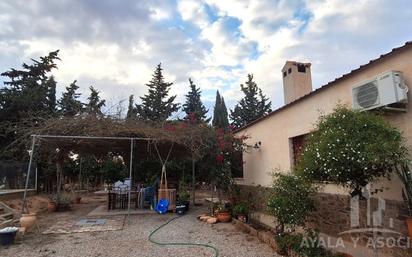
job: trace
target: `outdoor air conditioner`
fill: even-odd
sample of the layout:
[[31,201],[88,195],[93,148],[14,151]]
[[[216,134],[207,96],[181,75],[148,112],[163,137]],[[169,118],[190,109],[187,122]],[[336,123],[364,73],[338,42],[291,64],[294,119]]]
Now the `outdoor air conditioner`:
[[383,74],[372,79],[353,86],[352,91],[352,98],[353,108],[359,110],[368,110],[380,107],[388,106],[388,105],[396,103],[406,103],[408,99],[407,96],[408,88],[403,79],[401,72],[395,71],[391,71]]

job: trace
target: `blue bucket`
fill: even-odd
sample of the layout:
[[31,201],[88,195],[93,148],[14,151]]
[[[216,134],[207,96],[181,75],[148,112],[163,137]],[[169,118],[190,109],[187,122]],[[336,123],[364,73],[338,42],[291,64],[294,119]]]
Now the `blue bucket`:
[[159,214],[163,214],[167,213],[169,205],[169,201],[166,199],[160,199],[159,201],[156,209]]

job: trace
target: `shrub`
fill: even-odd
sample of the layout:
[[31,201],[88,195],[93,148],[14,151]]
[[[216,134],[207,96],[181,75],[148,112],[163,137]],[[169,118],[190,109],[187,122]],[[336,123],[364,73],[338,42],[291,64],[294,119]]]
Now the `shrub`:
[[387,123],[381,116],[368,112],[353,111],[343,106],[338,106],[331,114],[321,116],[316,126],[316,131],[312,133],[307,142],[299,163],[296,170],[302,175],[319,182],[330,182],[342,185],[352,190],[352,196],[361,194],[361,189],[369,183],[375,181],[381,177],[385,177],[390,178],[395,166],[402,164],[407,157],[407,150],[403,143],[403,138],[401,132]]
[[244,214],[248,214],[249,210],[249,206],[244,202],[239,202],[241,203],[237,203],[233,208],[233,213],[236,217],[236,215]]
[[274,180],[271,194],[268,200],[268,211],[277,218],[279,225],[279,232],[283,235],[285,226],[287,225],[292,227],[303,224],[306,218],[311,211],[314,210],[314,202],[311,196],[315,191],[311,184],[296,175],[289,174],[274,173]]

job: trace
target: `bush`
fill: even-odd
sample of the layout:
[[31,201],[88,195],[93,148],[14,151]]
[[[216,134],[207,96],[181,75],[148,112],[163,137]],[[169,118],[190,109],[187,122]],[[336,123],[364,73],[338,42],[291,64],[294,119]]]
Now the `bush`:
[[304,223],[306,218],[310,212],[314,210],[314,202],[311,196],[315,191],[311,184],[296,175],[275,173],[274,176],[274,180],[271,194],[268,200],[268,211],[278,219],[280,232],[282,235],[286,225],[293,227]]
[[320,242],[319,235],[318,231],[310,230],[306,230],[304,234],[290,234],[280,235],[275,237],[279,250],[278,254],[286,255],[289,249],[290,249],[297,253],[301,256],[310,257],[344,257],[340,254],[335,254],[324,248]]
[[297,167],[297,171],[304,176],[318,182],[330,182],[342,185],[352,189],[352,196],[361,194],[361,189],[369,183],[375,181],[381,177],[385,177],[390,178],[395,166],[402,165],[407,157],[407,150],[403,143],[403,138],[401,132],[387,123],[381,116],[367,112],[362,112],[354,111],[342,106],[338,106],[332,114],[321,116],[316,126],[316,131],[312,133],[307,142],[299,163]]
[[236,217],[236,215],[244,214],[248,214],[249,210],[249,206],[244,202],[239,202],[241,203],[237,203],[233,208],[233,213]]

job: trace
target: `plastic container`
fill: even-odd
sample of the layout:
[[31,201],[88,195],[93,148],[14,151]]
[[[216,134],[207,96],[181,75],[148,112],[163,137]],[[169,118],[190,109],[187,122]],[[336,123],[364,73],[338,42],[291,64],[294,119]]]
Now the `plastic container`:
[[7,227],[5,228],[0,230],[0,245],[5,246],[7,246],[13,244],[15,239],[16,234],[18,230],[18,228],[14,227]]
[[163,214],[167,213],[169,206],[169,201],[166,199],[160,199],[159,201],[156,209],[159,214]]

